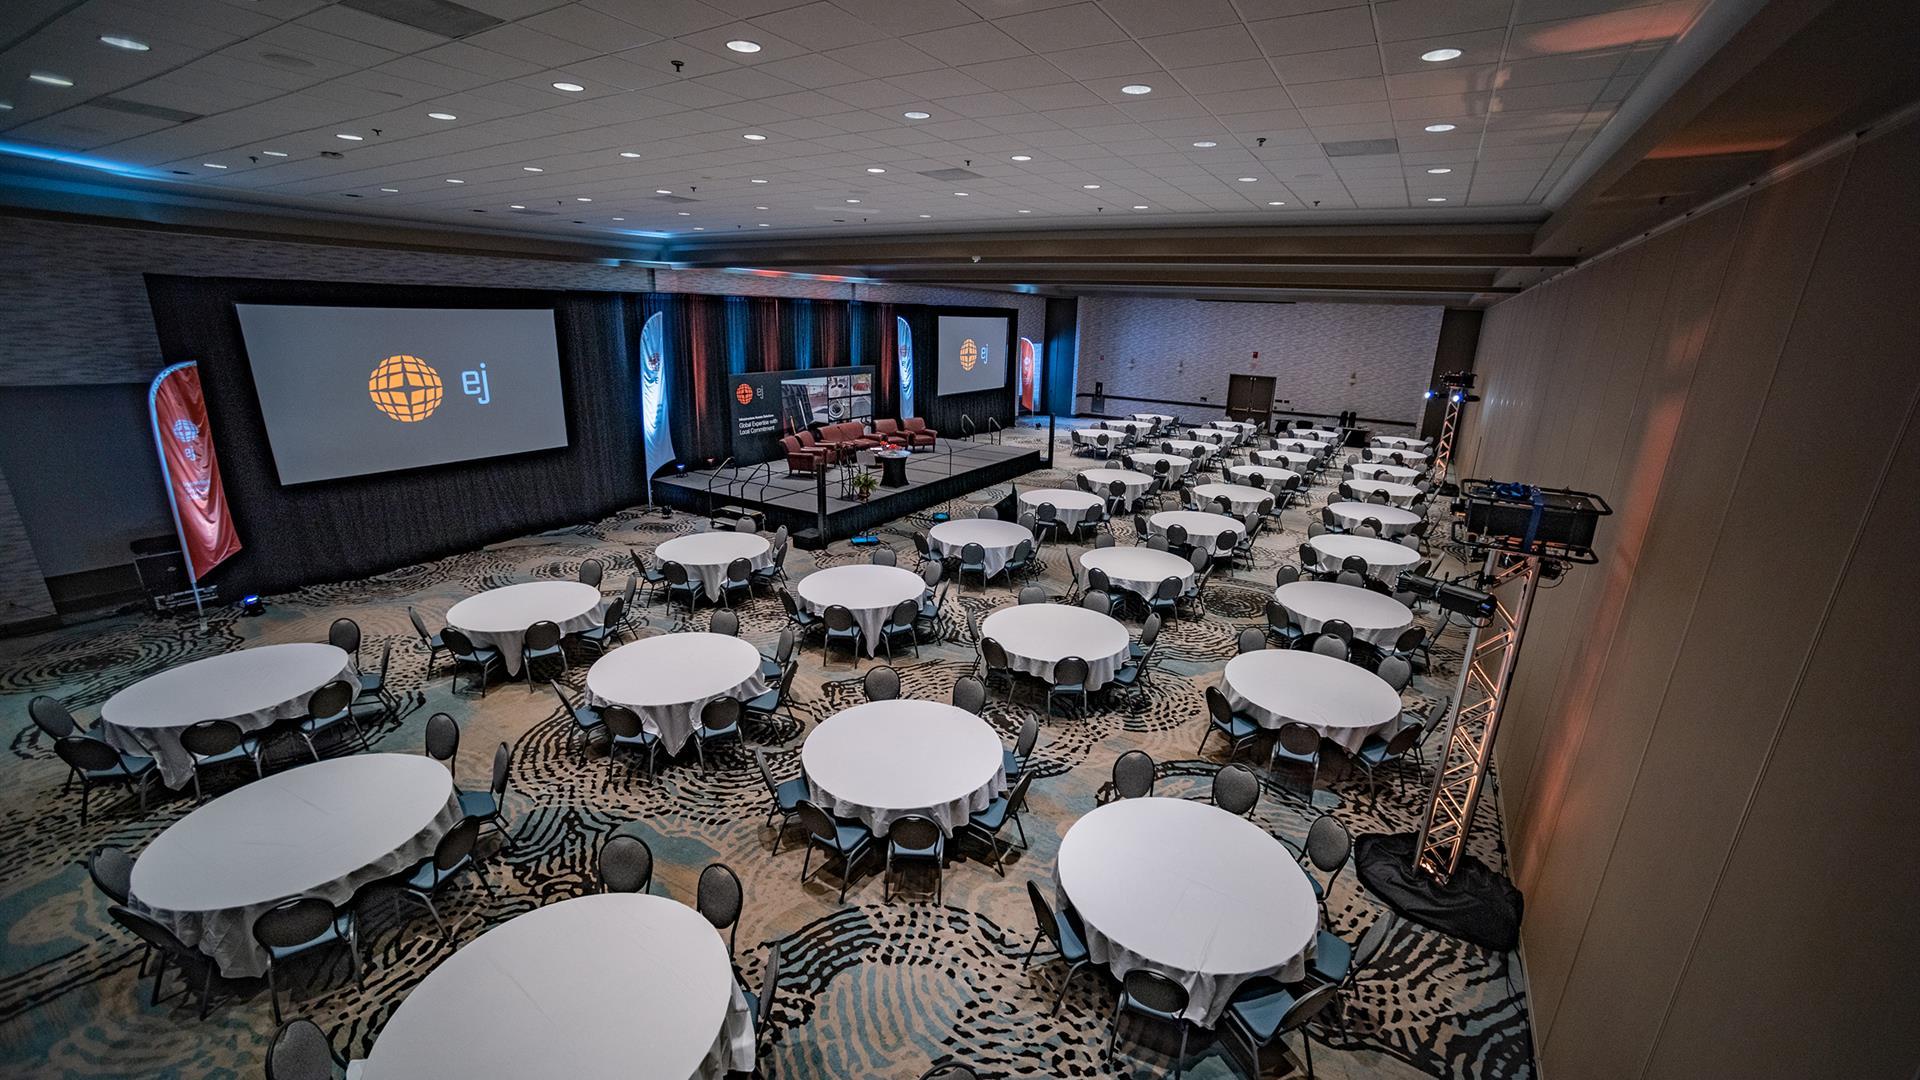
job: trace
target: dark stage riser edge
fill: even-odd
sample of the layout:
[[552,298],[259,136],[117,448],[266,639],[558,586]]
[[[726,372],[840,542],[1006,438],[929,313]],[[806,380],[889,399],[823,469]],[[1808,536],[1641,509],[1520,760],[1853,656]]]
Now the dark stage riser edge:
[[[829,505],[826,536],[820,537],[814,532],[817,522],[814,497],[809,493],[806,511],[784,504],[725,493],[725,484],[716,485],[710,498],[705,486],[707,473],[691,473],[654,480],[655,501],[682,511],[705,515],[709,507],[744,506],[764,513],[768,530],[787,524],[796,546],[810,551],[832,541],[853,536],[884,523],[1030,472],[1045,465],[1040,450],[1030,450],[932,480],[917,482],[900,489],[877,488],[866,503],[837,504],[838,478],[828,477]],[[785,464],[776,462],[774,475],[785,478]]]

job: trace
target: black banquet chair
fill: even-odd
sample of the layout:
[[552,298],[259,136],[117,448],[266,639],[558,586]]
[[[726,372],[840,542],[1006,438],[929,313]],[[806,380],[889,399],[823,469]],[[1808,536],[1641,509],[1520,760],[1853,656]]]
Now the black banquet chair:
[[1141,798],[1153,795],[1156,779],[1156,767],[1153,758],[1145,751],[1134,749],[1122,754],[1116,759],[1112,768],[1112,780],[1115,797],[1121,799]]
[[1057,1014],[1073,976],[1089,965],[1091,960],[1084,932],[1076,915],[1070,910],[1056,914],[1035,881],[1028,879],[1027,889],[1038,927],[1035,938],[1023,962],[1023,966],[1030,966],[1035,952],[1044,939],[1069,966],[1049,1016]]
[[104,743],[83,735],[69,735],[55,741],[55,752],[81,782],[81,824],[87,824],[91,791],[96,786],[137,786],[141,812],[146,812],[149,785],[158,777],[158,768],[153,758],[137,755],[123,754]]
[[716,930],[728,933],[729,959],[735,951],[738,926],[744,903],[743,890],[738,876],[725,863],[715,862],[703,868],[696,885],[696,908]]
[[349,1062],[334,1050],[324,1031],[312,1020],[302,1018],[289,1021],[279,1028],[268,1048],[265,1065],[266,1080],[335,1080],[342,1075]]
[[443,630],[441,636],[455,665],[453,680],[449,688],[450,692],[457,692],[457,680],[462,669],[466,669],[478,680],[482,698],[487,692],[489,672],[498,665],[504,672],[504,663],[498,650],[490,646],[476,646],[465,633],[450,626]]
[[1108,1059],[1112,1060],[1122,1017],[1129,1013],[1176,1025],[1180,1036],[1174,1074],[1176,1080],[1183,1076],[1190,1022],[1184,1015],[1189,1003],[1189,994],[1183,986],[1166,975],[1148,968],[1136,968],[1127,972],[1122,981],[1122,988],[1115,1004],[1107,1051]]

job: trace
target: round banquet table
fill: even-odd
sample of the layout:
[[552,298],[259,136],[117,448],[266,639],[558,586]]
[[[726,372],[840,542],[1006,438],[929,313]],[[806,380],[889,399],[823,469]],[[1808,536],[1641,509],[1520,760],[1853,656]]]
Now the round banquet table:
[[1325,622],[1337,619],[1347,622],[1352,628],[1354,638],[1379,646],[1389,646],[1415,621],[1411,609],[1391,597],[1364,588],[1319,581],[1295,581],[1277,588],[1273,595],[1294,617],[1306,634],[1316,633]]
[[936,554],[946,557],[958,557],[966,543],[980,543],[984,550],[988,578],[1000,574],[1017,546],[1023,541],[1032,542],[1034,534],[1016,522],[978,519],[954,519],[935,525],[928,533],[929,546]]
[[1288,428],[1282,433],[1281,437],[1305,438],[1316,439],[1323,441],[1332,441],[1338,438],[1340,433],[1337,429],[1320,426]]
[[1151,422],[1132,420],[1102,420],[1099,425],[1110,430],[1123,431],[1136,436],[1144,436],[1153,430],[1155,424]]
[[571,1080],[720,1080],[730,1070],[752,1070],[755,1038],[747,1002],[733,975],[726,943],[704,916],[676,900],[644,894],[594,894],[547,904],[502,923],[451,954],[409,993],[380,1032],[366,1061],[361,1080],[472,1080],[489,1077],[567,1077]]
[[571,634],[599,624],[600,591],[595,586],[569,581],[538,581],[500,587],[474,595],[455,604],[447,613],[446,622],[467,634],[475,644],[497,648],[509,675],[520,674],[524,634],[529,625],[543,620],[557,623],[563,634]]
[[1175,417],[1166,414],[1144,413],[1135,413],[1130,417],[1134,420],[1156,425],[1169,425],[1175,421]]
[[1148,474],[1156,473],[1158,464],[1165,461],[1168,465],[1168,479],[1177,478],[1185,474],[1191,464],[1191,460],[1185,456],[1143,451],[1130,454],[1127,459],[1138,471]]
[[1369,517],[1381,522],[1384,537],[1397,537],[1406,533],[1422,520],[1422,516],[1408,509],[1393,506],[1349,501],[1336,501],[1327,505],[1327,509],[1344,530],[1358,528]]
[[1226,419],[1210,421],[1208,426],[1216,428],[1236,431],[1243,434],[1252,434],[1259,430],[1258,425],[1250,422],[1227,420]]
[[1311,465],[1315,457],[1312,453],[1289,450],[1261,450],[1253,452],[1254,459],[1269,466],[1282,465],[1292,471],[1298,471]]
[[1425,452],[1393,448],[1368,448],[1362,455],[1363,461],[1369,463],[1392,463],[1395,456],[1400,457],[1409,467],[1421,467],[1426,461],[1428,456]]
[[167,828],[138,855],[130,880],[135,905],[169,928],[184,943],[210,956],[227,977],[257,977],[266,971],[267,955],[252,939],[252,922],[261,912],[286,899],[314,894],[342,906],[364,885],[403,871],[432,856],[438,842],[463,816],[448,768],[426,756],[407,754],[362,754],[309,764],[266,776],[206,803]]
[[1174,798],[1148,797],[1114,801],[1079,818],[1061,840],[1056,859],[1056,885],[1084,923],[1090,956],[1119,979],[1138,966],[1157,971],[1181,983],[1190,995],[1185,1016],[1206,1028],[1216,1024],[1236,989],[1249,979],[1266,975],[1287,983],[1301,980],[1318,930],[1318,907],[1310,882],[1287,848],[1252,821],[1205,803]]
[[1019,502],[1023,510],[1037,513],[1041,503],[1053,503],[1057,512],[1057,519],[1071,527],[1076,527],[1091,509],[1104,505],[1104,497],[1083,491],[1059,488],[1043,488],[1020,492]]
[[1298,475],[1290,469],[1274,465],[1243,465],[1231,467],[1227,473],[1232,479],[1246,483],[1250,486],[1264,486],[1277,481],[1283,482],[1289,478]]
[[862,632],[868,655],[875,655],[880,645],[880,629],[896,606],[906,600],[918,600],[927,589],[919,575],[900,567],[867,564],[838,566],[814,571],[801,578],[796,587],[797,598],[814,614],[822,614],[830,606],[838,604],[850,610]]
[[1096,690],[1107,684],[1130,657],[1130,632],[1116,619],[1082,607],[1051,604],[1029,604],[1000,609],[981,622],[980,634],[997,640],[1006,650],[1012,669],[1052,682],[1055,664],[1068,656],[1079,656],[1088,663],[1087,689]]
[[1402,571],[1409,569],[1422,559],[1419,552],[1392,541],[1329,533],[1311,539],[1311,545],[1318,555],[1318,560],[1311,569],[1326,573],[1338,573],[1343,559],[1357,555],[1367,561],[1368,574],[1392,586]]
[[1349,465],[1356,479],[1382,479],[1398,482],[1412,482],[1422,474],[1417,469],[1384,463],[1355,462]]
[[1370,439],[1370,447],[1406,450],[1424,450],[1427,444],[1423,439],[1394,436],[1377,436]]
[[1190,429],[1187,435],[1187,440],[1206,443],[1218,447],[1237,443],[1240,437],[1239,433],[1232,429],[1211,427]]
[[772,564],[771,543],[766,537],[755,534],[718,530],[676,537],[659,544],[655,551],[656,562],[678,562],[687,570],[689,577],[700,584],[710,602],[720,601],[728,565],[736,558],[747,558],[754,571],[765,569]]
[[1139,546],[1129,547],[1116,547],[1092,549],[1078,557],[1083,569],[1100,569],[1107,573],[1111,584],[1118,589],[1124,589],[1145,598],[1151,598],[1163,579],[1170,577],[1180,579],[1183,591],[1192,588],[1195,572],[1190,561],[1172,553]]
[[1219,448],[1215,444],[1211,443],[1188,439],[1163,440],[1159,445],[1163,449],[1170,445],[1174,450],[1190,455],[1198,450],[1201,460],[1210,459]]
[[1190,543],[1210,552],[1217,549],[1219,536],[1224,533],[1232,535],[1236,544],[1245,527],[1240,520],[1216,513],[1204,511],[1168,511],[1151,515],[1148,523],[1153,535],[1164,535],[1170,526],[1179,525],[1186,530]]
[[857,705],[826,718],[807,738],[800,752],[812,799],[835,817],[861,820],[876,836],[885,837],[894,821],[911,813],[931,817],[947,835],[1007,790],[1002,747],[998,734],[986,721],[966,710],[934,701],[896,699]]
[[1401,711],[1401,699],[1388,683],[1363,667],[1306,650],[1268,649],[1245,653],[1229,660],[1223,672],[1222,691],[1234,709],[1255,719],[1263,728],[1276,729],[1288,722],[1301,722],[1350,752],[1356,751],[1369,735],[1381,734],[1396,723]]
[[1282,437],[1278,441],[1278,448],[1290,452],[1311,454],[1315,455],[1327,452],[1333,448],[1331,443],[1312,439],[1295,439]]
[[1104,445],[1108,450],[1118,449],[1126,440],[1124,432],[1117,432],[1104,429],[1073,429],[1070,434],[1071,440],[1076,444],[1090,446],[1101,446],[1104,439]]
[[1420,491],[1416,486],[1389,481],[1355,479],[1346,482],[1350,488],[1364,498],[1376,492],[1384,492],[1390,500],[1390,505],[1399,506],[1407,506]]
[[1264,488],[1235,484],[1209,483],[1195,486],[1192,491],[1196,501],[1203,506],[1212,506],[1215,500],[1224,496],[1228,499],[1235,514],[1243,516],[1257,511],[1262,502],[1273,498],[1272,493]]
[[748,701],[769,689],[761,673],[762,656],[749,641],[730,635],[702,632],[657,634],[617,647],[595,661],[586,678],[589,703],[595,707],[614,704],[630,708],[641,717],[644,728],[661,738],[669,752],[679,753],[699,725],[700,712],[709,701],[725,697]]
[[1080,475],[1093,484],[1096,494],[1104,498],[1109,496],[1109,485],[1117,481],[1123,485],[1126,499],[1130,502],[1139,498],[1151,483],[1152,478],[1143,473],[1125,469],[1100,468],[1081,471]]
[[207,719],[226,719],[251,732],[283,719],[304,716],[312,693],[338,678],[359,686],[351,656],[336,646],[318,643],[293,643],[240,649],[169,668],[120,690],[103,704],[97,734],[120,752],[154,758],[165,785],[176,789],[192,780],[193,758],[179,743],[181,730]]

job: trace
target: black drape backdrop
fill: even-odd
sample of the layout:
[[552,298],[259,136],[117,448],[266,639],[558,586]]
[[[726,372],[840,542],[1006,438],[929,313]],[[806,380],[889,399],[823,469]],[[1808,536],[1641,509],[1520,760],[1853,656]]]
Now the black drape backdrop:
[[[731,455],[731,376],[748,371],[876,365],[876,416],[899,416],[894,318],[906,318],[914,336],[914,411],[947,437],[959,437],[964,414],[984,433],[988,416],[1009,425],[1014,411],[1013,389],[937,397],[934,337],[938,308],[917,305],[713,295],[562,292],[148,275],[148,289],[165,362],[199,360],[226,489],[244,549],[209,577],[228,594],[282,591],[305,584],[364,576],[549,528],[578,523],[645,501],[645,461],[638,373],[640,331],[651,314],[662,313],[674,449],[688,468],[708,467]],[[241,336],[234,303],[461,308],[554,307],[570,445],[562,449],[286,487],[279,485]]]

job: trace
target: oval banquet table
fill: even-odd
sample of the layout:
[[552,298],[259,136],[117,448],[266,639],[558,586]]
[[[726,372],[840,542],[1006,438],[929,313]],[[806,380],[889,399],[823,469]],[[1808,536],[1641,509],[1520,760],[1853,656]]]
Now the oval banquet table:
[[172,930],[184,942],[213,958],[224,975],[235,977],[263,975],[267,957],[250,936],[253,920],[265,909],[294,896],[317,895],[341,906],[366,884],[398,873],[431,856],[441,837],[463,816],[448,768],[423,754],[361,754],[309,764],[266,776],[208,802],[167,828],[137,856],[129,886],[136,906]]
[[1147,474],[1127,469],[1105,468],[1083,470],[1079,475],[1093,485],[1095,494],[1110,498],[1110,485],[1116,481],[1122,485],[1125,498],[1130,502],[1139,499],[1153,480]]
[[796,587],[797,596],[813,614],[822,614],[830,606],[838,604],[849,608],[861,630],[868,655],[874,655],[879,648],[879,630],[895,607],[903,601],[919,599],[926,589],[919,575],[900,567],[865,564],[836,566],[814,571],[801,578]]
[[1189,543],[1200,546],[1203,551],[1214,552],[1218,547],[1221,534],[1231,535],[1233,543],[1237,543],[1246,528],[1241,520],[1209,510],[1195,511],[1181,511],[1156,512],[1148,520],[1151,535],[1164,537],[1170,527],[1178,525],[1186,531]]
[[1385,463],[1354,462],[1348,466],[1357,479],[1382,479],[1394,482],[1409,483],[1416,481],[1422,475],[1418,469]]
[[1055,664],[1066,657],[1077,656],[1088,662],[1087,690],[1097,690],[1107,684],[1130,656],[1130,635],[1125,626],[1111,616],[1080,607],[1046,603],[1018,605],[997,610],[980,623],[981,636],[992,638],[1004,646],[1012,669],[1052,682]]
[[521,583],[488,590],[458,602],[447,613],[446,622],[467,634],[475,644],[498,648],[508,675],[517,676],[521,670],[523,642],[526,628],[539,621],[554,621],[565,635],[598,625],[601,594],[596,587],[575,581],[552,581]]
[[102,707],[98,735],[118,751],[155,758],[164,784],[177,789],[192,780],[193,758],[180,744],[181,730],[203,720],[226,718],[246,731],[260,730],[279,720],[306,715],[308,698],[321,687],[342,678],[359,687],[350,655],[338,647],[320,643],[293,643],[240,649],[170,668],[126,687],[108,699]]
[[1191,464],[1191,459],[1185,456],[1151,451],[1132,452],[1126,460],[1135,470],[1148,475],[1156,474],[1158,464],[1165,462],[1168,466],[1168,479],[1175,479],[1185,474]]
[[1191,491],[1195,499],[1202,507],[1212,507],[1217,499],[1226,497],[1235,515],[1242,516],[1257,511],[1262,503],[1273,498],[1272,493],[1265,488],[1226,483],[1208,483],[1194,486]]
[[1295,581],[1276,588],[1273,595],[1294,617],[1306,633],[1316,633],[1325,622],[1336,619],[1346,621],[1352,629],[1354,638],[1379,646],[1391,646],[1402,631],[1412,625],[1414,618],[1411,609],[1394,598],[1365,588],[1322,581]]
[[657,563],[677,562],[686,569],[690,578],[700,584],[709,602],[719,602],[725,580],[727,566],[736,558],[747,558],[753,571],[763,570],[772,564],[771,544],[768,538],[757,534],[716,530],[675,537],[658,545],[655,554]]
[[1190,561],[1172,553],[1143,546],[1116,546],[1090,550],[1081,554],[1079,560],[1083,569],[1100,569],[1107,573],[1110,582],[1115,588],[1128,590],[1144,598],[1151,598],[1163,579],[1170,577],[1179,579],[1183,590],[1190,589],[1193,585],[1195,571]]
[[1055,507],[1057,519],[1070,527],[1077,527],[1091,509],[1105,505],[1103,496],[1075,489],[1053,488],[1040,488],[1021,492],[1018,499],[1022,511],[1038,513],[1040,506],[1049,502]]
[[833,816],[863,821],[876,836],[884,837],[895,820],[910,813],[928,816],[948,834],[1007,790],[1001,741],[992,727],[973,713],[944,703],[909,699],[893,699],[857,705],[827,718],[807,737],[800,754],[812,798]]
[[361,1080],[475,1080],[479,1078],[565,1077],[569,1080],[720,1080],[729,1070],[750,1071],[755,1057],[752,1018],[732,971],[726,943],[700,913],[674,900],[644,894],[595,894],[548,904],[504,922],[451,954],[409,993],[377,1036]]
[[1377,492],[1386,494],[1391,505],[1405,507],[1419,494],[1419,487],[1392,481],[1361,479],[1357,478],[1346,482],[1349,487],[1363,499]]
[[1369,517],[1377,519],[1384,528],[1384,537],[1397,537],[1406,533],[1422,520],[1422,516],[1414,511],[1395,506],[1346,501],[1337,501],[1328,504],[1326,508],[1342,528],[1350,530],[1358,527]]
[[959,557],[966,543],[978,543],[983,547],[987,578],[991,578],[1000,574],[1015,550],[1022,541],[1033,542],[1033,534],[1016,522],[971,518],[962,518],[939,523],[928,532],[929,546],[935,553],[944,557]]
[[1385,737],[1401,715],[1401,696],[1375,674],[1346,661],[1305,650],[1267,649],[1242,654],[1228,661],[1223,674],[1222,689],[1232,707],[1256,720],[1263,728],[1276,729],[1289,721],[1305,724],[1350,752],[1356,751],[1369,735],[1380,734]]
[[629,707],[641,717],[644,727],[661,738],[669,752],[678,754],[698,726],[700,712],[708,702],[725,696],[749,701],[769,688],[761,675],[762,656],[749,641],[730,635],[702,632],[657,634],[617,647],[595,661],[586,678],[589,701],[596,708],[610,703]]
[[1268,975],[1286,983],[1300,980],[1318,929],[1318,907],[1308,878],[1285,846],[1253,822],[1205,803],[1172,798],[1149,797],[1114,801],[1079,818],[1061,840],[1056,859],[1056,884],[1083,921],[1093,962],[1107,965],[1117,979],[1138,966],[1158,971],[1181,983],[1191,996],[1185,1016],[1207,1028],[1215,1025],[1236,989],[1249,979]]
[[1369,575],[1392,585],[1396,582],[1398,575],[1418,563],[1422,557],[1418,551],[1393,541],[1341,534],[1329,533],[1313,538],[1310,542],[1319,559],[1311,569],[1324,573],[1338,573],[1344,559],[1353,556],[1361,557],[1367,562]]

